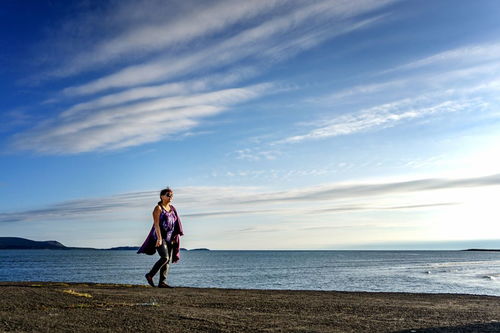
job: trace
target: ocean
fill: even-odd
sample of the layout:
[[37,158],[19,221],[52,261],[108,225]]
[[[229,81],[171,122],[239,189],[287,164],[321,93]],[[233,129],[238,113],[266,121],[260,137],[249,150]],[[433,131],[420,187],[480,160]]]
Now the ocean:
[[[445,293],[458,293],[500,296],[500,252],[434,251],[181,251],[181,262],[171,265],[168,283],[175,286],[256,289],[334,290],[342,291]],[[144,276],[159,256],[138,255],[133,251],[74,250],[0,250],[0,281],[55,281],[134,284],[146,284]]]

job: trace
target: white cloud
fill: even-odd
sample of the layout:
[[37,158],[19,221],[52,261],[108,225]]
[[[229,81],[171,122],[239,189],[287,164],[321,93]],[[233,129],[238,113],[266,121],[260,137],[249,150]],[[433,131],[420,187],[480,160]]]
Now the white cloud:
[[496,43],[488,43],[476,45],[470,45],[448,50],[431,55],[385,71],[382,73],[387,73],[395,71],[399,71],[410,70],[435,65],[443,65],[449,67],[456,65],[463,66],[465,65],[482,64],[492,61],[496,61],[500,59],[500,43],[494,42]]
[[233,154],[237,157],[235,158],[245,160],[251,161],[268,160],[272,160],[276,159],[280,154],[281,156],[281,152],[277,150],[262,150],[249,148],[246,148],[242,149],[236,150]]
[[[352,212],[371,210],[397,210],[435,208],[458,205],[463,195],[459,191],[493,188],[500,186],[500,173],[486,176],[467,178],[449,178],[411,179],[396,181],[344,183],[337,183],[318,186],[311,186],[280,191],[259,187],[244,186],[220,187],[200,186],[175,189],[175,205],[182,208],[183,215],[191,219],[225,215],[242,217],[249,214],[293,215],[302,214],[313,214],[317,215],[348,211]],[[85,219],[98,216],[102,219],[112,219],[113,215],[121,219],[135,219],[137,214],[142,214],[145,209],[149,212],[158,199],[158,191],[142,191],[114,195],[109,197],[91,198],[62,202],[39,209],[5,213],[0,213],[0,222],[35,221],[61,219],[70,221]],[[453,191],[454,195],[448,195]]]
[[[174,203],[180,214],[186,232],[185,247],[208,247],[220,249],[248,249],[340,247],[349,244],[396,240],[436,240],[482,238],[489,238],[500,230],[492,227],[500,217],[497,207],[496,194],[500,185],[500,174],[470,178],[456,178],[412,179],[340,183],[283,190],[253,187],[189,187],[175,188]],[[90,198],[63,202],[36,209],[0,213],[0,222],[16,223],[31,222],[31,228],[52,224],[61,229],[71,230],[73,223],[93,225],[99,222],[99,230],[116,228],[128,224],[129,230],[123,237],[129,245],[135,245],[142,241],[141,232],[145,234],[151,224],[151,212],[158,199],[158,191],[142,191],[97,198]],[[255,245],[255,232],[259,232],[259,245]],[[99,246],[109,247],[108,243]]]
[[368,84],[359,85],[346,89],[341,90],[329,95],[318,98],[312,100],[313,102],[330,103],[338,101],[338,100],[350,98],[356,96],[376,93],[390,89],[393,89],[403,87],[407,84],[407,80],[393,80],[391,81]]
[[[407,73],[401,74],[401,77],[385,81],[381,80],[370,83],[365,83],[344,89],[322,96],[308,99],[311,102],[331,105],[343,101],[349,101],[355,104],[360,98],[367,97],[371,99],[375,96],[386,96],[390,98],[395,95],[415,95],[432,92],[434,96],[443,96],[452,93],[465,95],[466,94],[478,92],[491,92],[498,91],[500,87],[498,77],[500,70],[500,62],[493,61],[485,64],[465,64],[459,67],[455,66],[450,67],[444,66],[431,72],[418,72],[410,74]],[[387,71],[376,74],[385,74]],[[435,89],[440,89],[438,94]]]
[[[140,58],[153,53],[189,43],[200,38],[206,38],[230,28],[235,24],[248,21],[256,17],[271,12],[288,1],[282,0],[255,0],[251,1],[220,1],[203,4],[189,4],[185,7],[194,6],[191,10],[183,11],[181,15],[165,15],[166,21],[160,22],[154,12],[176,11],[175,7],[170,8],[167,2],[142,2],[131,7],[143,7],[135,8],[148,13],[141,20],[131,27],[127,26],[118,35],[102,41],[90,50],[83,52],[70,60],[68,65],[55,71],[54,75],[63,76],[71,75],[81,71],[115,62],[123,61],[124,57],[130,56],[137,57],[138,50],[140,50]],[[128,8],[127,12],[123,11],[120,16],[131,16],[133,8]],[[120,7],[129,7],[134,4],[121,4]],[[156,18],[150,23],[146,20],[152,17]]]
[[117,72],[82,85],[66,88],[65,93],[69,95],[83,95],[95,93],[113,88],[119,88],[135,86],[174,78],[201,70],[208,70],[222,67],[250,57],[256,60],[283,59],[314,46],[328,38],[349,32],[378,22],[384,17],[380,16],[369,19],[355,19],[356,16],[387,4],[392,1],[377,1],[365,0],[355,4],[345,1],[316,1],[307,3],[282,16],[274,16],[258,25],[239,32],[235,35],[220,42],[206,45],[198,49],[192,49],[184,54],[166,55],[149,62],[127,67]]
[[98,109],[90,111],[84,110],[72,110],[62,114],[57,118],[27,132],[18,134],[14,138],[14,146],[19,149],[31,150],[46,154],[65,154],[78,153],[99,150],[112,150],[154,142],[166,137],[186,131],[198,125],[202,119],[225,111],[231,106],[259,96],[272,91],[272,84],[262,84],[241,88],[228,89],[202,94],[161,98],[113,108]]
[[[419,71],[410,74],[402,73],[391,80],[360,84],[322,96],[308,99],[308,103],[337,110],[356,108],[360,111],[350,111],[325,119],[316,119],[305,125],[315,127],[306,133],[287,137],[273,143],[292,143],[358,133],[370,130],[376,130],[396,126],[402,122],[451,112],[472,111],[477,115],[485,111],[493,116],[496,115],[494,106],[499,101],[494,97],[500,90],[498,76],[500,72],[500,53],[490,54],[500,48],[500,44],[493,44],[474,47],[464,47],[436,54],[394,69],[402,69],[417,68],[438,63],[443,65],[431,72]],[[376,75],[385,75],[389,71],[384,71]]]
[[[58,75],[65,76],[109,65],[120,69],[83,84],[66,87],[62,91],[62,97],[49,99],[50,106],[82,96],[114,90],[107,95],[101,95],[69,106],[58,116],[11,138],[16,149],[36,151],[45,154],[68,154],[112,150],[153,142],[175,134],[181,136],[201,124],[201,119],[227,111],[228,107],[265,93],[265,89],[257,88],[217,90],[260,73],[272,63],[288,58],[313,47],[330,38],[385,21],[383,15],[369,17],[369,13],[396,0],[361,0],[354,3],[343,0],[287,1],[283,0],[246,2],[221,0],[209,5],[184,5],[175,3],[175,8],[182,8],[180,17],[170,14],[162,18],[167,9],[158,1],[146,2],[143,7],[127,2],[117,5],[115,14],[108,8],[104,13],[112,22],[113,29],[96,38],[94,45],[62,62]],[[270,150],[259,153],[259,158],[272,159],[277,155]],[[125,24],[120,30],[120,22]]]
[[214,88],[236,83],[246,78],[256,75],[257,69],[249,67],[243,67],[228,73],[219,73],[196,79],[169,83],[158,85],[134,88],[96,98],[92,100],[74,105],[63,113],[66,116],[73,114],[77,111],[84,110],[98,109],[111,106],[124,104],[140,100],[180,95],[181,96],[214,89]]
[[438,102],[433,101],[429,102],[427,97],[420,97],[412,99],[406,99],[373,107],[356,112],[338,116],[328,121],[322,121],[323,124],[316,128],[305,134],[293,136],[278,141],[275,143],[297,143],[305,140],[318,139],[352,134],[370,130],[391,127],[405,120],[414,119],[440,113],[464,111],[473,108],[477,110],[485,107],[485,102],[479,99],[463,100],[459,101],[449,100]]

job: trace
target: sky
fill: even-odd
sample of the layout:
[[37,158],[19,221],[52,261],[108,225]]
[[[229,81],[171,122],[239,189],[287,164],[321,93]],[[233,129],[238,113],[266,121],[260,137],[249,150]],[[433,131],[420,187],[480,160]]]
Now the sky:
[[231,250],[448,249],[500,247],[500,144],[500,2],[493,0],[469,1],[323,0],[99,1],[3,0],[0,9],[0,236],[59,241],[68,246],[104,248],[141,245],[152,224],[151,214],[162,188],[170,185],[185,231],[181,247]]

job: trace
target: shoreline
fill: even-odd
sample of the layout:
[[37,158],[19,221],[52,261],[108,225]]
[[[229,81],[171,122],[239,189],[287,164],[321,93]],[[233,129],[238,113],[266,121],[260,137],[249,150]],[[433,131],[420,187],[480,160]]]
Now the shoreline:
[[[329,293],[378,294],[414,295],[440,295],[444,296],[448,295],[453,296],[463,296],[492,297],[500,299],[500,295],[484,294],[462,293],[430,292],[422,292],[386,291],[377,291],[355,290],[332,290],[310,289],[268,289],[246,288],[235,288],[213,287],[202,287],[173,285],[174,288],[183,289],[203,290],[236,291],[252,291],[259,292],[263,291],[274,292],[310,292]],[[90,287],[94,286],[125,287],[141,287],[152,288],[147,283],[141,284],[116,283],[104,282],[96,282],[80,281],[76,282],[72,281],[56,281],[0,281],[0,289],[6,284],[32,284],[60,286],[72,285],[79,286],[86,286]]]
[[461,294],[432,294],[385,292],[361,292],[339,291],[233,289],[178,287],[171,289],[152,288],[146,285],[50,282],[0,282],[0,292],[3,296],[0,305],[0,331],[52,331],[59,332],[72,330],[80,332],[153,331],[168,329],[177,332],[242,332],[246,331],[261,332],[401,332],[452,332],[469,331],[500,332],[500,296]]

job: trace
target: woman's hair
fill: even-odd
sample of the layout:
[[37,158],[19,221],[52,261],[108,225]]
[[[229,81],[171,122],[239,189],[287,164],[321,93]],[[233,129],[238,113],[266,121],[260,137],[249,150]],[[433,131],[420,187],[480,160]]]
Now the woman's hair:
[[171,193],[173,193],[172,189],[169,188],[169,187],[165,187],[167,188],[161,190],[160,193],[160,202],[159,200],[158,204],[159,206],[162,202],[161,197],[162,196],[170,192]]

